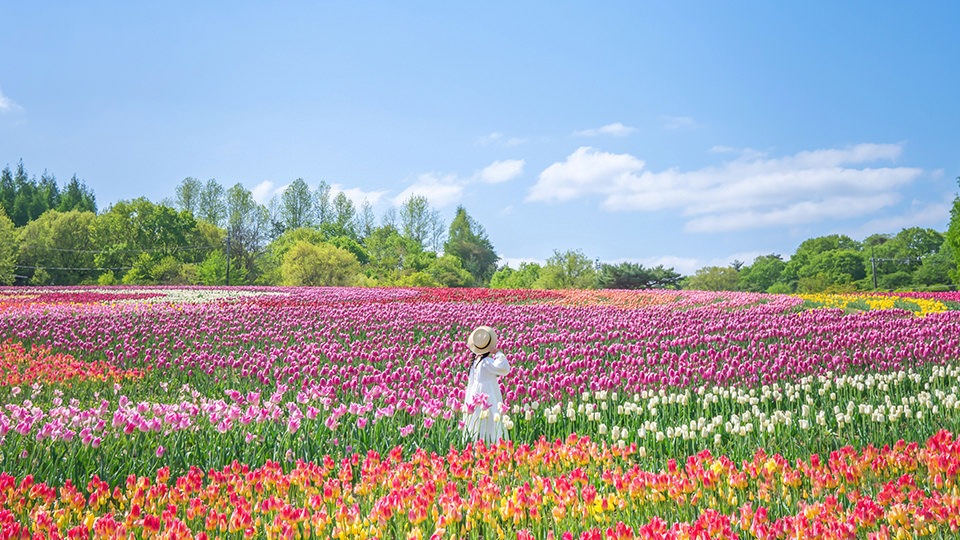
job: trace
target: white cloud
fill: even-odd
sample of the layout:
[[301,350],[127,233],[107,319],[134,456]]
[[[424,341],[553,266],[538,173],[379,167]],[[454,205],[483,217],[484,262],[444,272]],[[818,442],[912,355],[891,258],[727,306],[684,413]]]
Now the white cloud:
[[896,203],[900,196],[898,189],[911,183],[922,173],[922,169],[903,167],[865,167],[868,163],[897,160],[902,150],[901,145],[883,144],[860,144],[848,148],[805,151],[789,156],[769,159],[756,155],[746,155],[719,165],[686,172],[673,169],[657,172],[643,170],[644,162],[632,155],[605,153],[590,147],[580,147],[564,161],[552,164],[543,171],[527,197],[528,201],[564,201],[590,196],[602,196],[602,208],[613,211],[654,211],[677,209],[690,218],[685,229],[694,232],[724,231],[790,225],[866,215]]
[[677,272],[683,275],[693,274],[695,270],[700,267],[700,263],[699,259],[687,257],[683,257],[671,255],[663,255],[661,256],[647,257],[634,260],[630,259],[625,259],[614,261],[604,261],[610,264],[618,264],[624,262],[636,262],[648,268],[652,268],[661,265],[665,268],[672,268]]
[[526,161],[522,160],[510,160],[496,161],[469,177],[462,177],[456,174],[444,174],[435,172],[418,175],[415,182],[391,200],[398,207],[414,195],[426,196],[431,205],[439,207],[448,206],[459,202],[462,198],[465,188],[473,183],[480,182],[491,184],[506,182],[521,175]]
[[21,111],[24,109],[8,97],[3,94],[1,89],[0,91],[0,113],[17,112]]
[[754,159],[767,156],[766,153],[748,147],[746,148],[737,148],[720,145],[715,145],[708,150],[709,153],[725,154],[723,153],[737,154],[742,159]]
[[695,122],[692,117],[682,116],[674,116],[662,115],[661,118],[664,128],[670,130],[676,130],[693,127],[697,124]]
[[[332,200],[338,193],[343,192],[354,204],[358,209],[365,199],[372,205],[380,201],[387,192],[385,191],[365,191],[360,188],[346,188],[339,184],[330,184],[330,199]],[[280,196],[288,188],[290,184],[284,184],[278,187],[273,181],[262,181],[251,189],[251,193],[254,200],[260,204],[264,204],[271,200],[274,196]],[[317,186],[310,186],[311,192],[315,192]]]
[[392,199],[395,205],[400,206],[412,196],[417,195],[427,198],[432,206],[442,207],[454,204],[461,200],[466,182],[462,179],[453,174],[443,175],[436,173],[427,173],[419,175],[414,183]]
[[898,201],[899,195],[895,193],[882,193],[863,197],[837,197],[820,201],[803,201],[780,208],[766,210],[719,214],[693,219],[687,223],[685,230],[692,232],[728,231],[802,224],[830,219],[842,219],[847,217],[862,216],[892,205]]
[[952,205],[951,199],[933,203],[922,203],[918,201],[914,201],[909,210],[903,214],[878,218],[866,222],[853,233],[855,237],[864,237],[876,233],[895,233],[904,228],[917,227],[933,228],[939,230],[943,230],[950,219],[950,212]]
[[275,196],[280,194],[287,188],[289,184],[285,184],[275,188],[275,183],[271,181],[263,181],[250,190],[254,200],[259,204],[264,204]]
[[626,126],[619,122],[610,124],[597,128],[592,128],[574,132],[574,135],[585,136],[612,135],[610,136],[624,137],[636,131],[636,128]]
[[[693,257],[685,257],[674,255],[666,255],[638,258],[622,258],[610,260],[601,260],[605,264],[617,265],[626,262],[636,263],[648,268],[654,268],[658,266],[662,266],[667,269],[671,268],[682,275],[693,275],[699,269],[704,267],[715,266],[723,267],[730,266],[734,260],[738,260],[747,265],[751,265],[756,257],[770,254],[770,251],[751,251],[736,253],[723,257],[708,259],[701,259]],[[515,270],[519,268],[520,263],[535,263],[541,266],[546,266],[546,261],[542,259],[529,258],[505,257],[501,255],[499,260],[501,265],[505,265]],[[789,256],[783,259],[788,260]]]
[[[659,256],[647,257],[637,259],[629,258],[623,258],[600,261],[604,264],[617,265],[627,262],[639,264],[647,268],[654,268],[658,266],[662,266],[667,269],[671,268],[682,275],[692,275],[699,268],[705,266],[700,259],[688,257],[684,257],[672,255],[663,255]],[[722,266],[726,266],[725,262]]]
[[517,146],[526,142],[526,140],[518,137],[506,137],[501,133],[496,132],[480,137],[477,140],[477,144],[482,146],[493,145],[504,147],[512,147]]
[[613,184],[617,179],[639,171],[644,167],[644,162],[627,154],[615,154],[602,152],[590,147],[581,147],[568,157],[565,162],[552,164],[540,174],[539,181],[531,188],[527,201],[564,201],[595,193],[603,194],[612,192]]
[[609,264],[618,264],[624,262],[636,262],[648,268],[652,268],[661,265],[665,268],[671,268],[682,275],[692,275],[700,268],[712,266],[726,267],[731,265],[734,260],[738,260],[749,266],[757,256],[770,254],[770,251],[750,251],[736,253],[723,257],[708,259],[703,259],[670,255],[665,255],[635,259],[620,259],[613,261],[603,261]]
[[545,267],[546,261],[541,259],[527,258],[517,258],[503,257],[501,254],[499,261],[499,265],[505,265],[515,270],[519,269],[521,263],[534,263]]
[[345,188],[339,184],[331,184],[330,196],[331,200],[342,192],[354,203],[358,211],[365,200],[371,205],[375,205],[386,195],[387,191],[366,191],[360,188]]
[[735,259],[741,262],[746,266],[750,266],[757,257],[769,255],[774,252],[769,251],[748,251],[731,254],[725,257],[715,258],[708,260],[693,270],[695,270],[707,266],[713,266],[726,267],[731,265]]
[[507,181],[517,177],[522,174],[525,161],[521,160],[512,160],[496,161],[479,172],[478,177],[479,180],[487,183],[499,183]]

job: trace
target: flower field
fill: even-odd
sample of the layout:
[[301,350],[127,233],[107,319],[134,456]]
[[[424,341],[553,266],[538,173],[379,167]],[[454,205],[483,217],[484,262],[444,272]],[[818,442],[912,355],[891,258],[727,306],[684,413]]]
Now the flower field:
[[[843,538],[956,537],[960,532],[960,442],[960,296],[956,293],[797,296],[685,291],[512,291],[475,289],[53,288],[0,290],[0,538]],[[468,444],[460,436],[461,421],[463,392],[471,360],[464,339],[480,323],[495,326],[513,371],[501,380],[506,409],[498,411],[512,439],[498,445]]]

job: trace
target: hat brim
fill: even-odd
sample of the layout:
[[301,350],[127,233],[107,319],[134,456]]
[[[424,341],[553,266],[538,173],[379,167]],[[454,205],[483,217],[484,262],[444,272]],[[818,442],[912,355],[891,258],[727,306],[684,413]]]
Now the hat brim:
[[[487,326],[480,326],[473,331],[468,338],[467,343],[469,349],[475,354],[481,355],[490,352],[496,347],[497,341],[497,334],[494,328]],[[490,334],[491,339],[485,347],[479,347],[475,342],[475,336],[478,330],[483,330]]]

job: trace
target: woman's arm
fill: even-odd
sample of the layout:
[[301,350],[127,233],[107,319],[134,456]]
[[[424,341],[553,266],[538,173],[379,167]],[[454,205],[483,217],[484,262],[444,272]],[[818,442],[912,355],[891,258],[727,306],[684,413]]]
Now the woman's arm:
[[484,362],[487,369],[498,376],[506,375],[510,372],[511,368],[505,355],[501,351],[497,351],[493,358],[487,358],[485,362]]

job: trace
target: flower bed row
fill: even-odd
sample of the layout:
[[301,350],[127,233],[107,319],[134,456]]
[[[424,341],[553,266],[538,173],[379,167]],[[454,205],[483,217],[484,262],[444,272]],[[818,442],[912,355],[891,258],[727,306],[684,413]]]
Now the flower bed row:
[[[4,386],[17,387],[21,385],[66,383],[67,385],[84,381],[107,381],[115,383],[142,378],[149,368],[137,369],[121,369],[105,361],[84,362],[64,353],[53,354],[48,347],[34,345],[27,349],[21,344],[9,339],[0,343],[0,387]],[[14,397],[20,392],[20,388],[11,391]]]
[[149,477],[129,476],[123,484],[112,486],[93,476],[85,486],[52,486],[0,473],[0,539],[75,538],[453,538],[612,538],[616,539],[747,538],[893,538],[960,533],[960,497],[957,493],[960,470],[960,442],[942,430],[922,444],[900,441],[892,446],[845,447],[824,457],[814,455],[793,461],[759,450],[741,463],[703,451],[678,462],[670,459],[660,471],[645,470],[633,462],[636,447],[621,449],[574,435],[552,441],[543,438],[531,445],[506,442],[488,447],[481,443],[441,455],[418,450],[408,454],[399,446],[384,454],[372,453],[298,463],[287,470],[272,461],[258,469],[237,463],[218,470],[195,469],[174,478],[166,468]]

